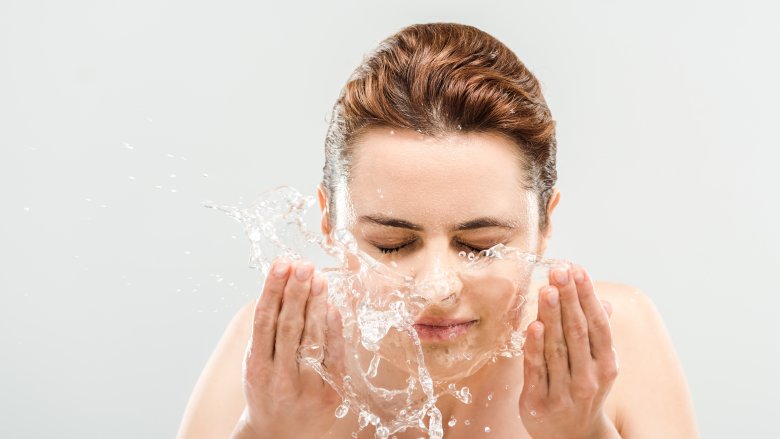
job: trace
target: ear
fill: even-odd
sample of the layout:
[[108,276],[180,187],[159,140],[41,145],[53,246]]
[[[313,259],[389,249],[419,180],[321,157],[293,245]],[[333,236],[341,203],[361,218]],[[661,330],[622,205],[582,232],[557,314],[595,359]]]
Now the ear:
[[317,187],[317,195],[321,212],[321,230],[324,235],[328,237],[328,241],[330,241],[330,234],[331,228],[329,218],[330,219],[328,198],[325,190],[321,182]]
[[557,187],[553,187],[553,192],[548,201],[547,206],[547,225],[542,235],[540,245],[540,249],[539,254],[542,255],[544,254],[547,248],[547,244],[552,235],[553,228],[552,219],[552,214],[556,207],[560,199],[560,191]]

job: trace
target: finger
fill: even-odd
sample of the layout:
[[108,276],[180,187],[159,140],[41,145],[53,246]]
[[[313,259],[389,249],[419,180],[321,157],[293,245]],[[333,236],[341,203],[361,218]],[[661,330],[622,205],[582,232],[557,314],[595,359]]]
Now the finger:
[[524,346],[524,385],[523,392],[530,396],[542,398],[546,397],[548,392],[547,375],[547,367],[544,356],[544,324],[538,320],[530,324],[527,331],[527,335]]
[[614,354],[612,350],[612,340],[608,313],[605,307],[597,297],[591,280],[586,270],[578,266],[581,277],[578,273],[578,289],[580,296],[580,302],[588,322],[588,329],[592,356],[598,361],[604,360],[610,362],[614,362]]
[[265,281],[263,290],[255,305],[253,320],[253,329],[250,347],[251,357],[259,358],[266,361],[272,361],[274,354],[274,348],[277,322],[284,289],[289,275],[290,263],[286,259],[280,258],[274,262]]
[[336,307],[332,305],[327,305],[326,351],[325,366],[329,373],[339,381],[345,372],[345,350],[343,332],[342,319],[340,314]]
[[607,313],[608,317],[611,317],[612,313],[612,306],[610,302],[606,300],[601,300],[601,302],[604,308]]
[[539,319],[544,325],[544,356],[547,364],[548,384],[548,394],[564,394],[568,389],[570,378],[568,352],[562,328],[559,292],[555,286],[551,285],[546,288],[539,303]]
[[297,374],[299,370],[297,360],[297,350],[300,345],[304,324],[304,314],[310,288],[313,265],[307,261],[297,261],[293,267],[293,273],[290,275],[284,291],[283,302],[277,326],[274,363],[284,371]]
[[556,285],[559,289],[563,330],[566,342],[569,358],[569,363],[572,379],[576,380],[587,378],[589,371],[593,368],[590,344],[588,336],[589,327],[578,296],[578,288],[582,287],[575,284],[572,274],[574,265],[571,270],[565,267],[555,268],[553,275]]
[[[327,295],[323,293],[325,286],[325,279],[323,275],[315,272],[311,284],[311,290],[307,304],[304,323],[304,327],[300,343],[301,347],[310,347],[311,355],[324,355],[326,339],[326,331]],[[318,373],[310,368],[305,368],[301,370],[302,379],[309,382],[303,384],[322,384],[323,382]],[[324,360],[323,356],[320,360]]]

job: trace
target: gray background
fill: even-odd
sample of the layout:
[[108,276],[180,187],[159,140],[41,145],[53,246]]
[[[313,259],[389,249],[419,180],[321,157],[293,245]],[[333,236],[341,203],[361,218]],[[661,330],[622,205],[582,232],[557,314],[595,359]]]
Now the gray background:
[[248,246],[237,223],[200,205],[206,199],[232,204],[248,201],[267,188],[286,183],[311,194],[320,178],[326,115],[350,72],[380,40],[412,22],[453,21],[476,25],[507,43],[540,79],[559,128],[559,186],[562,192],[550,254],[583,263],[596,278],[634,284],[652,297],[664,317],[688,377],[704,438],[778,436],[778,292],[778,132],[777,12],[766,2],[537,2],[322,2],[317,4],[214,1],[51,2],[1,0],[0,11],[0,183],[2,189],[0,263],[0,438],[161,438],[174,436],[191,389],[207,358],[235,310],[258,294],[260,275],[246,267]]

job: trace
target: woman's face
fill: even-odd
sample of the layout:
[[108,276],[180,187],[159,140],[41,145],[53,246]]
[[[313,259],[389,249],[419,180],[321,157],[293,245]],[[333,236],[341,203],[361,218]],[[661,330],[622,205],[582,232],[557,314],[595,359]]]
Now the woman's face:
[[535,194],[522,188],[521,168],[516,144],[504,137],[493,133],[458,133],[438,140],[412,131],[380,127],[367,130],[356,143],[348,188],[351,207],[349,226],[361,250],[397,271],[413,277],[421,286],[430,280],[439,287],[419,290],[428,304],[417,318],[415,328],[420,337],[431,372],[444,371],[452,362],[450,355],[470,346],[491,346],[506,332],[507,316],[517,308],[517,288],[511,281],[514,273],[493,273],[485,278],[462,276],[464,252],[476,254],[499,243],[537,253],[543,253],[545,238],[538,229],[539,216]]

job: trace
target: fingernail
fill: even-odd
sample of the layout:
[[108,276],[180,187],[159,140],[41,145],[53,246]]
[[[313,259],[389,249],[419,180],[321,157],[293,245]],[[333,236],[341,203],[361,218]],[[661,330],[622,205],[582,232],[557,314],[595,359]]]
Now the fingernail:
[[324,280],[320,274],[319,273],[315,273],[312,283],[311,293],[314,297],[315,296],[321,293],[323,289],[324,284]]
[[553,274],[554,278],[558,284],[562,286],[567,284],[568,282],[568,270],[564,268],[559,268],[555,269]]
[[296,268],[295,273],[296,278],[300,281],[306,281],[313,272],[313,266],[310,262],[306,261],[301,261],[303,262],[299,262]]
[[558,303],[558,290],[553,287],[548,290],[547,302],[548,301],[549,306],[556,306]]
[[580,284],[584,282],[584,274],[581,269],[577,268],[575,268],[573,272],[573,277],[576,283]]
[[282,259],[275,262],[272,270],[272,274],[277,277],[283,277],[287,272],[289,268],[289,262]]

